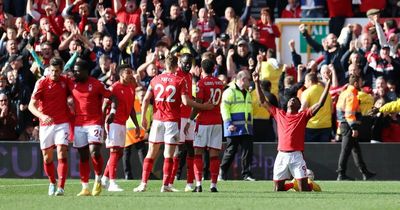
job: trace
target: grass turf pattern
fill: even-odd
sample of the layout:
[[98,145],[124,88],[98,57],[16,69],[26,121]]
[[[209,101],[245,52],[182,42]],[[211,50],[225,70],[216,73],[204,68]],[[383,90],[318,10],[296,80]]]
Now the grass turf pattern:
[[[244,181],[225,181],[218,184],[219,193],[210,193],[209,188],[209,181],[203,182],[203,193],[183,192],[185,181],[176,181],[175,187],[182,192],[166,193],[160,193],[161,180],[150,180],[146,193],[135,193],[131,190],[139,184],[139,180],[126,181],[121,179],[116,181],[124,191],[111,193],[104,190],[99,197],[77,197],[76,194],[80,191],[81,187],[79,180],[67,180],[64,197],[47,196],[48,181],[44,179],[0,179],[0,209],[50,209],[54,210],[69,209],[136,209],[140,210],[153,209],[172,209],[176,210],[203,209],[209,210],[214,209],[244,210],[251,209],[343,209],[400,209],[400,182],[390,181],[345,182],[327,181],[317,181],[321,186],[322,192],[301,193],[292,191],[284,192],[273,192],[273,181],[265,181],[248,182]],[[93,186],[92,179],[89,187]]]

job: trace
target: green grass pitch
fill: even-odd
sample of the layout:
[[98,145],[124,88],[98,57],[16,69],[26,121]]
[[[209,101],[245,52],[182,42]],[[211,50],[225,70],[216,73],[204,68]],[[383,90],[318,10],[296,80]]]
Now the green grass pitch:
[[[161,181],[149,181],[148,192],[140,193],[135,193],[131,190],[139,184],[139,180],[128,181],[118,180],[119,185],[126,191],[115,193],[103,191],[99,197],[77,197],[76,194],[80,191],[81,187],[79,180],[67,180],[64,197],[47,196],[48,181],[44,179],[0,179],[0,208],[9,210],[18,209],[49,209],[56,210],[67,209],[71,210],[84,209],[111,209],[136,209],[140,210],[151,209],[160,209],[187,210],[196,209],[218,210],[227,209],[231,210],[274,209],[351,209],[400,209],[400,181],[360,181],[352,182],[318,181],[322,188],[322,192],[301,193],[292,191],[284,192],[273,192],[273,181],[258,181],[254,182],[236,181],[229,181],[219,182],[219,193],[209,193],[209,181],[203,182],[203,193],[187,193],[183,192],[169,193],[159,193]],[[176,181],[175,187],[183,190],[185,181]]]

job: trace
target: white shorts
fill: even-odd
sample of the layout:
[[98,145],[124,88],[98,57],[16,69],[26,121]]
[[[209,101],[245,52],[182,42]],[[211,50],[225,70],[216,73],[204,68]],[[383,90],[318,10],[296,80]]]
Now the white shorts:
[[184,129],[186,125],[189,120],[189,118],[181,118],[180,131],[180,139],[179,143],[182,144],[186,142],[184,141],[193,141],[194,139],[195,123],[193,122],[190,123],[190,126],[188,130],[188,134],[186,135],[185,136]]
[[107,148],[116,147],[123,147],[125,146],[126,132],[126,127],[127,126],[114,123],[111,123],[109,126],[108,135],[105,143]]
[[179,143],[179,127],[177,122],[164,122],[156,120],[153,120],[149,135],[149,142],[157,144],[158,143],[173,144],[175,145]]
[[68,140],[70,131],[69,128],[69,123],[64,123],[60,124],[45,126],[40,126],[39,131],[40,147],[42,150],[47,149],[56,145],[68,145]]
[[222,136],[223,138],[222,131],[222,126],[220,125],[199,125],[196,133],[193,145],[193,147],[202,148],[208,147],[209,148],[220,150],[222,147]]
[[103,130],[101,125],[89,125],[87,126],[75,126],[74,131],[74,142],[73,146],[77,148],[85,147],[89,144],[101,144],[102,137],[103,133]]
[[296,179],[300,179],[305,178],[307,177],[306,173],[307,169],[306,163],[304,160],[303,155],[301,151],[289,152],[283,152],[279,151],[276,158],[274,165],[273,174],[273,180],[276,181],[286,180],[291,179],[291,175]]

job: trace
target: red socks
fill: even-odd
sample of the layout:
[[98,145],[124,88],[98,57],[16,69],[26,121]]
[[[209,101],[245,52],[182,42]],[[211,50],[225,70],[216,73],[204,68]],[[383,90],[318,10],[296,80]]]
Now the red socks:
[[177,173],[179,165],[180,159],[178,157],[174,157],[173,160],[172,170],[171,175],[169,180],[169,184],[173,184],[175,179],[175,177]]
[[109,178],[113,180],[117,179],[116,178],[117,166],[119,158],[119,156],[117,152],[110,152],[110,155],[108,164],[106,168],[108,169],[109,173]]
[[44,170],[49,179],[51,183],[55,184],[56,183],[55,174],[55,170],[54,163],[52,162],[50,163],[44,163]]
[[65,158],[61,159],[58,159],[58,163],[57,170],[59,182],[58,185],[60,188],[64,189],[64,187],[66,180],[68,169],[67,159]]
[[143,163],[142,178],[142,183],[147,183],[148,179],[153,167],[154,160],[150,158],[145,158]]
[[187,156],[186,158],[187,170],[187,183],[189,183],[189,184],[193,183],[194,177],[195,177],[194,172],[194,157]]
[[287,182],[289,183],[285,183],[284,187],[284,191],[287,191],[293,188],[294,186],[295,185],[291,182]]
[[110,174],[109,176],[109,167],[108,169],[110,162],[110,157],[106,164],[106,166],[104,170],[103,175],[104,176],[108,178],[109,178]]
[[210,160],[210,169],[211,179],[211,183],[217,183],[219,172],[220,162],[219,157],[215,156],[216,157],[211,157]]
[[202,155],[200,154],[194,156],[194,168],[193,166],[194,170],[194,175],[197,182],[201,182],[202,181],[203,171],[203,162]]
[[103,159],[101,155],[99,155],[95,157],[92,156],[92,161],[95,174],[96,175],[100,175],[102,174],[103,164]]
[[79,169],[81,182],[86,183],[90,182],[89,181],[90,167],[88,159],[87,161],[86,159],[83,163],[83,160],[80,160],[79,165]]
[[171,178],[173,165],[173,159],[171,158],[164,158],[163,173],[163,185],[167,186],[169,183]]

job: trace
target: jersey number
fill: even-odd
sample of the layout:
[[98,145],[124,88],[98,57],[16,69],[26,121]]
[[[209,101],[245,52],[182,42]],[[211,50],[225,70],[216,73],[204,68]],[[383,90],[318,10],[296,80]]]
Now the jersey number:
[[211,88],[210,89],[211,93],[210,97],[212,104],[216,105],[219,104],[219,103],[221,99],[222,93],[221,95],[222,91],[222,90],[218,88],[217,89]]
[[[163,101],[165,100],[167,102],[175,102],[175,98],[174,100],[173,98],[176,93],[176,89],[175,86],[169,85],[164,89],[164,86],[160,84],[156,84],[155,87],[155,91],[158,91],[158,93],[155,99],[157,101]],[[167,91],[171,90],[171,92],[169,96],[165,99],[160,97],[163,95],[165,89],[166,92]]]

